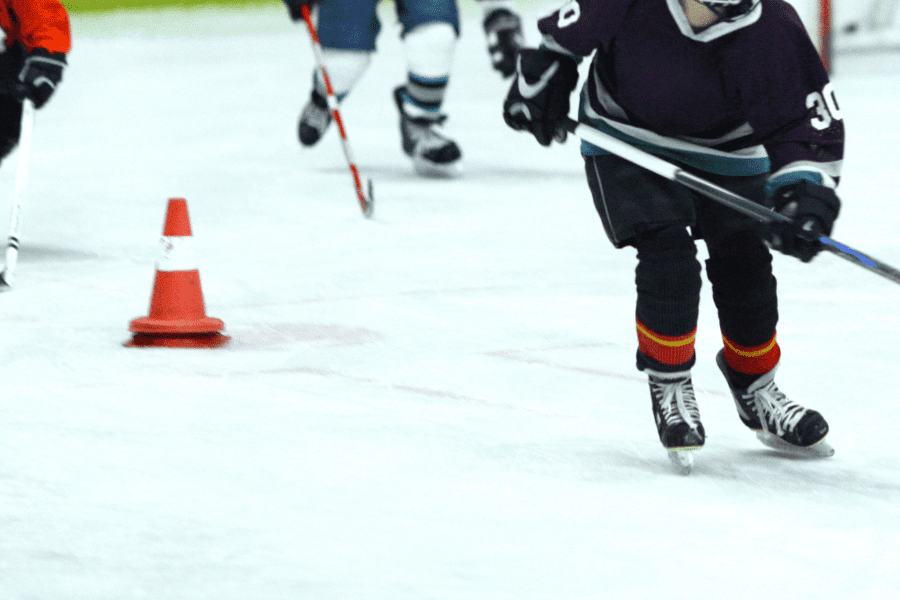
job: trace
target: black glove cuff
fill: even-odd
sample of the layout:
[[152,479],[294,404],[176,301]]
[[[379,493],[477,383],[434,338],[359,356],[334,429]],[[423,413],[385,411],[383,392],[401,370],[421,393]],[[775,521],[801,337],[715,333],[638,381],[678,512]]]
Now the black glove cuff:
[[794,217],[811,216],[820,220],[823,224],[830,225],[838,216],[841,204],[835,192],[830,188],[804,180],[798,183],[780,188],[776,191],[773,197],[775,210],[782,212],[794,202],[795,207],[790,207],[789,212],[794,214],[783,213],[787,216]]
[[290,18],[294,21],[300,21],[304,19],[301,8],[304,4],[309,6],[311,10],[315,0],[284,0],[289,12]]
[[67,57],[66,53],[56,52],[51,52],[45,48],[37,47],[29,51],[26,56],[26,60],[33,58],[44,60],[50,62],[61,63],[64,67],[67,63],[66,59]]

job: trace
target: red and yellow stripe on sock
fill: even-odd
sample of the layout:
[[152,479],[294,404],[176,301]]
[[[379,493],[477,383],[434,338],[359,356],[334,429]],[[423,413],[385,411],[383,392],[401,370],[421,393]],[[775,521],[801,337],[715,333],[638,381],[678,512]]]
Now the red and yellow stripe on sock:
[[688,334],[677,336],[669,336],[656,333],[644,325],[640,320],[636,320],[639,349],[641,353],[662,364],[674,366],[685,364],[694,356],[694,347],[696,335],[696,327]]
[[770,340],[763,344],[756,346],[743,346],[730,340],[723,334],[725,358],[729,366],[737,372],[748,374],[762,374],[771,371],[778,363],[780,359],[780,348],[776,340],[775,333]]

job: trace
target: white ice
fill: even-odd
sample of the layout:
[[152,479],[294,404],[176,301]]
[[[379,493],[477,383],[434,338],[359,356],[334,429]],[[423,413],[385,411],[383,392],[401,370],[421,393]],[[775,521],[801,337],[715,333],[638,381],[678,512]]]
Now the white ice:
[[[829,254],[807,265],[778,255],[782,390],[828,417],[835,457],[817,461],[786,458],[767,449],[740,423],[713,357],[721,343],[708,284],[704,288],[694,378],[709,439],[689,477],[675,474],[656,436],[645,378],[635,370],[633,252],[611,248],[592,205],[575,140],[548,150],[502,124],[501,106],[508,84],[490,69],[476,8],[463,2],[465,19],[447,104],[447,130],[464,149],[464,175],[456,180],[422,180],[402,153],[391,91],[405,76],[402,52],[388,9],[377,55],[362,83],[342,107],[351,146],[362,176],[375,184],[375,217],[363,219],[335,129],[313,149],[300,149],[295,132],[297,115],[308,94],[313,57],[307,35],[278,7],[73,17],[74,47],[60,92],[38,115],[22,216],[21,249],[14,289],[0,296],[0,600],[349,600],[771,599],[884,600],[900,593],[900,460],[896,451],[900,286]],[[834,81],[847,129],[844,207],[833,237],[896,266],[900,264],[898,164],[900,65],[895,55],[837,59]],[[206,350],[126,348],[130,320],[147,314],[167,199],[187,198],[207,315],[224,320],[230,345]],[[0,190],[12,201],[16,154],[2,164]],[[536,4],[525,14],[529,41],[536,43]]]

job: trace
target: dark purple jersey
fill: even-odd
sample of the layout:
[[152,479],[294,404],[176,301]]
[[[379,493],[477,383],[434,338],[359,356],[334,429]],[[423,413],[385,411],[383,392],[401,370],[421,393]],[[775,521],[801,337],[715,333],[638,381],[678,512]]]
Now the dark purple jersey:
[[[657,154],[715,174],[745,176],[771,173],[772,188],[803,178],[832,187],[841,173],[844,131],[840,113],[829,78],[815,48],[794,9],[782,0],[763,0],[747,15],[732,23],[722,22],[697,32],[689,25],[679,0],[573,0],[538,23],[545,47],[580,58],[594,55],[581,95],[578,119]],[[585,142],[581,149],[586,155],[605,152]]]

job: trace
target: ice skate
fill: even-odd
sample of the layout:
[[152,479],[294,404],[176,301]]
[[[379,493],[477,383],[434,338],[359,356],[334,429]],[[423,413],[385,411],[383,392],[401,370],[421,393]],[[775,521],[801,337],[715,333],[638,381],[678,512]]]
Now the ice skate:
[[410,115],[411,106],[403,100],[404,87],[400,86],[394,91],[395,99],[400,115],[400,127],[403,151],[412,158],[415,171],[421,176],[430,177],[451,177],[458,174],[458,163],[461,157],[461,151],[455,142],[438,132],[437,128],[446,119],[446,115],[432,115],[424,111],[414,116]]
[[740,418],[747,427],[757,432],[758,439],[765,445],[777,450],[795,455],[815,457],[826,457],[834,455],[834,450],[824,439],[829,429],[827,423],[820,413],[814,410],[808,409],[790,400],[777,386],[774,381],[774,375],[777,367],[759,377],[746,389],[737,388],[732,381],[731,371],[726,362],[724,351],[720,351],[716,358],[716,362],[728,382]]
[[331,122],[332,116],[329,110],[326,98],[314,89],[312,93],[309,101],[303,110],[299,121],[298,130],[298,135],[300,142],[303,146],[309,147],[314,145],[319,141]]
[[679,471],[684,474],[690,473],[693,465],[692,451],[701,448],[705,442],[705,431],[700,419],[700,415],[689,372],[663,373],[647,369],[651,395],[653,412],[661,443],[667,449],[669,458]]

